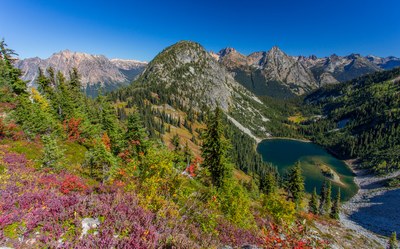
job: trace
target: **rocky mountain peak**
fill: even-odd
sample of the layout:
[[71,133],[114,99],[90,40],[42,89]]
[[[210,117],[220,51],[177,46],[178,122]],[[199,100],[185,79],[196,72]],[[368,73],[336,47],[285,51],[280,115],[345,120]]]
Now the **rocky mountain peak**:
[[273,46],[268,52],[268,53],[273,54],[286,54],[277,46]]
[[226,47],[228,48],[225,48],[219,51],[218,54],[221,57],[223,57],[232,53],[237,53],[236,49],[230,47]]
[[[139,63],[135,61],[124,60],[112,61],[103,55],[93,55],[85,53],[71,51],[67,49],[53,54],[48,59],[41,59],[37,57],[17,61],[15,65],[22,70],[23,74],[22,79],[28,82],[28,86],[35,86],[35,82],[39,68],[45,70],[50,67],[54,67],[55,71],[59,71],[66,75],[75,67],[77,68],[81,76],[81,81],[84,88],[96,86],[102,86],[110,90],[122,84],[128,84],[139,74],[144,70],[146,63]],[[94,88],[93,92],[98,92]]]

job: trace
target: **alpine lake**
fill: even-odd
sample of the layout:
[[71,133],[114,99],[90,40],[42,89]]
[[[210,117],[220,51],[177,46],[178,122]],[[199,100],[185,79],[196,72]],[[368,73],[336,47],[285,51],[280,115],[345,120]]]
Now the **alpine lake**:
[[354,181],[354,175],[350,168],[342,161],[329,154],[325,149],[313,143],[289,139],[275,139],[266,139],[259,143],[257,150],[262,156],[264,161],[270,163],[276,166],[281,176],[284,176],[287,171],[298,161],[300,162],[305,180],[305,191],[311,194],[315,186],[318,194],[325,179],[330,180],[332,184],[332,198],[335,197],[339,187],[341,192],[341,198],[344,202],[348,200],[357,193],[358,188]]

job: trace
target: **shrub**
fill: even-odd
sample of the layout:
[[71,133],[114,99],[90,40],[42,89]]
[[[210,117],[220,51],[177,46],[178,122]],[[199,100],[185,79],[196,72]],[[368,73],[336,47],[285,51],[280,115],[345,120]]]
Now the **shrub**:
[[295,219],[296,210],[295,205],[294,203],[290,201],[286,201],[282,196],[278,196],[280,195],[276,193],[274,194],[266,195],[262,197],[262,205],[265,211],[269,214],[273,216],[276,221],[277,222],[281,224],[291,224]]
[[61,160],[63,157],[63,151],[58,147],[56,139],[50,135],[44,135],[43,137],[42,135],[42,140],[44,148],[44,154],[41,161],[42,161],[42,166],[45,167],[55,168],[59,168]]

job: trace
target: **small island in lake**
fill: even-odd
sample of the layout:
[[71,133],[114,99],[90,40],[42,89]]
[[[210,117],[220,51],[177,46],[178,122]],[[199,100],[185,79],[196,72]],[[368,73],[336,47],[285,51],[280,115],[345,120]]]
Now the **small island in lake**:
[[322,163],[316,163],[316,166],[320,169],[322,174],[326,177],[330,179],[331,181],[340,185],[346,186],[345,185],[341,180],[339,175],[331,168],[327,165]]

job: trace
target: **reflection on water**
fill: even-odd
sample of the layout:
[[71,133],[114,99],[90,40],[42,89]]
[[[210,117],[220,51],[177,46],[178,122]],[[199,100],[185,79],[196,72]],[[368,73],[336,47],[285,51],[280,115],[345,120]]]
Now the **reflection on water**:
[[332,196],[336,196],[335,195],[339,186],[341,189],[342,198],[344,201],[350,199],[357,191],[357,187],[353,180],[354,176],[352,172],[344,162],[337,159],[328,153],[322,148],[316,144],[298,141],[286,139],[269,139],[261,142],[258,146],[257,150],[263,157],[264,161],[269,162],[277,166],[280,174],[283,174],[298,161],[300,161],[305,179],[305,187],[307,192],[311,193],[316,186],[318,193],[326,177],[322,172],[321,167],[331,169],[337,177],[336,181],[332,181]]

